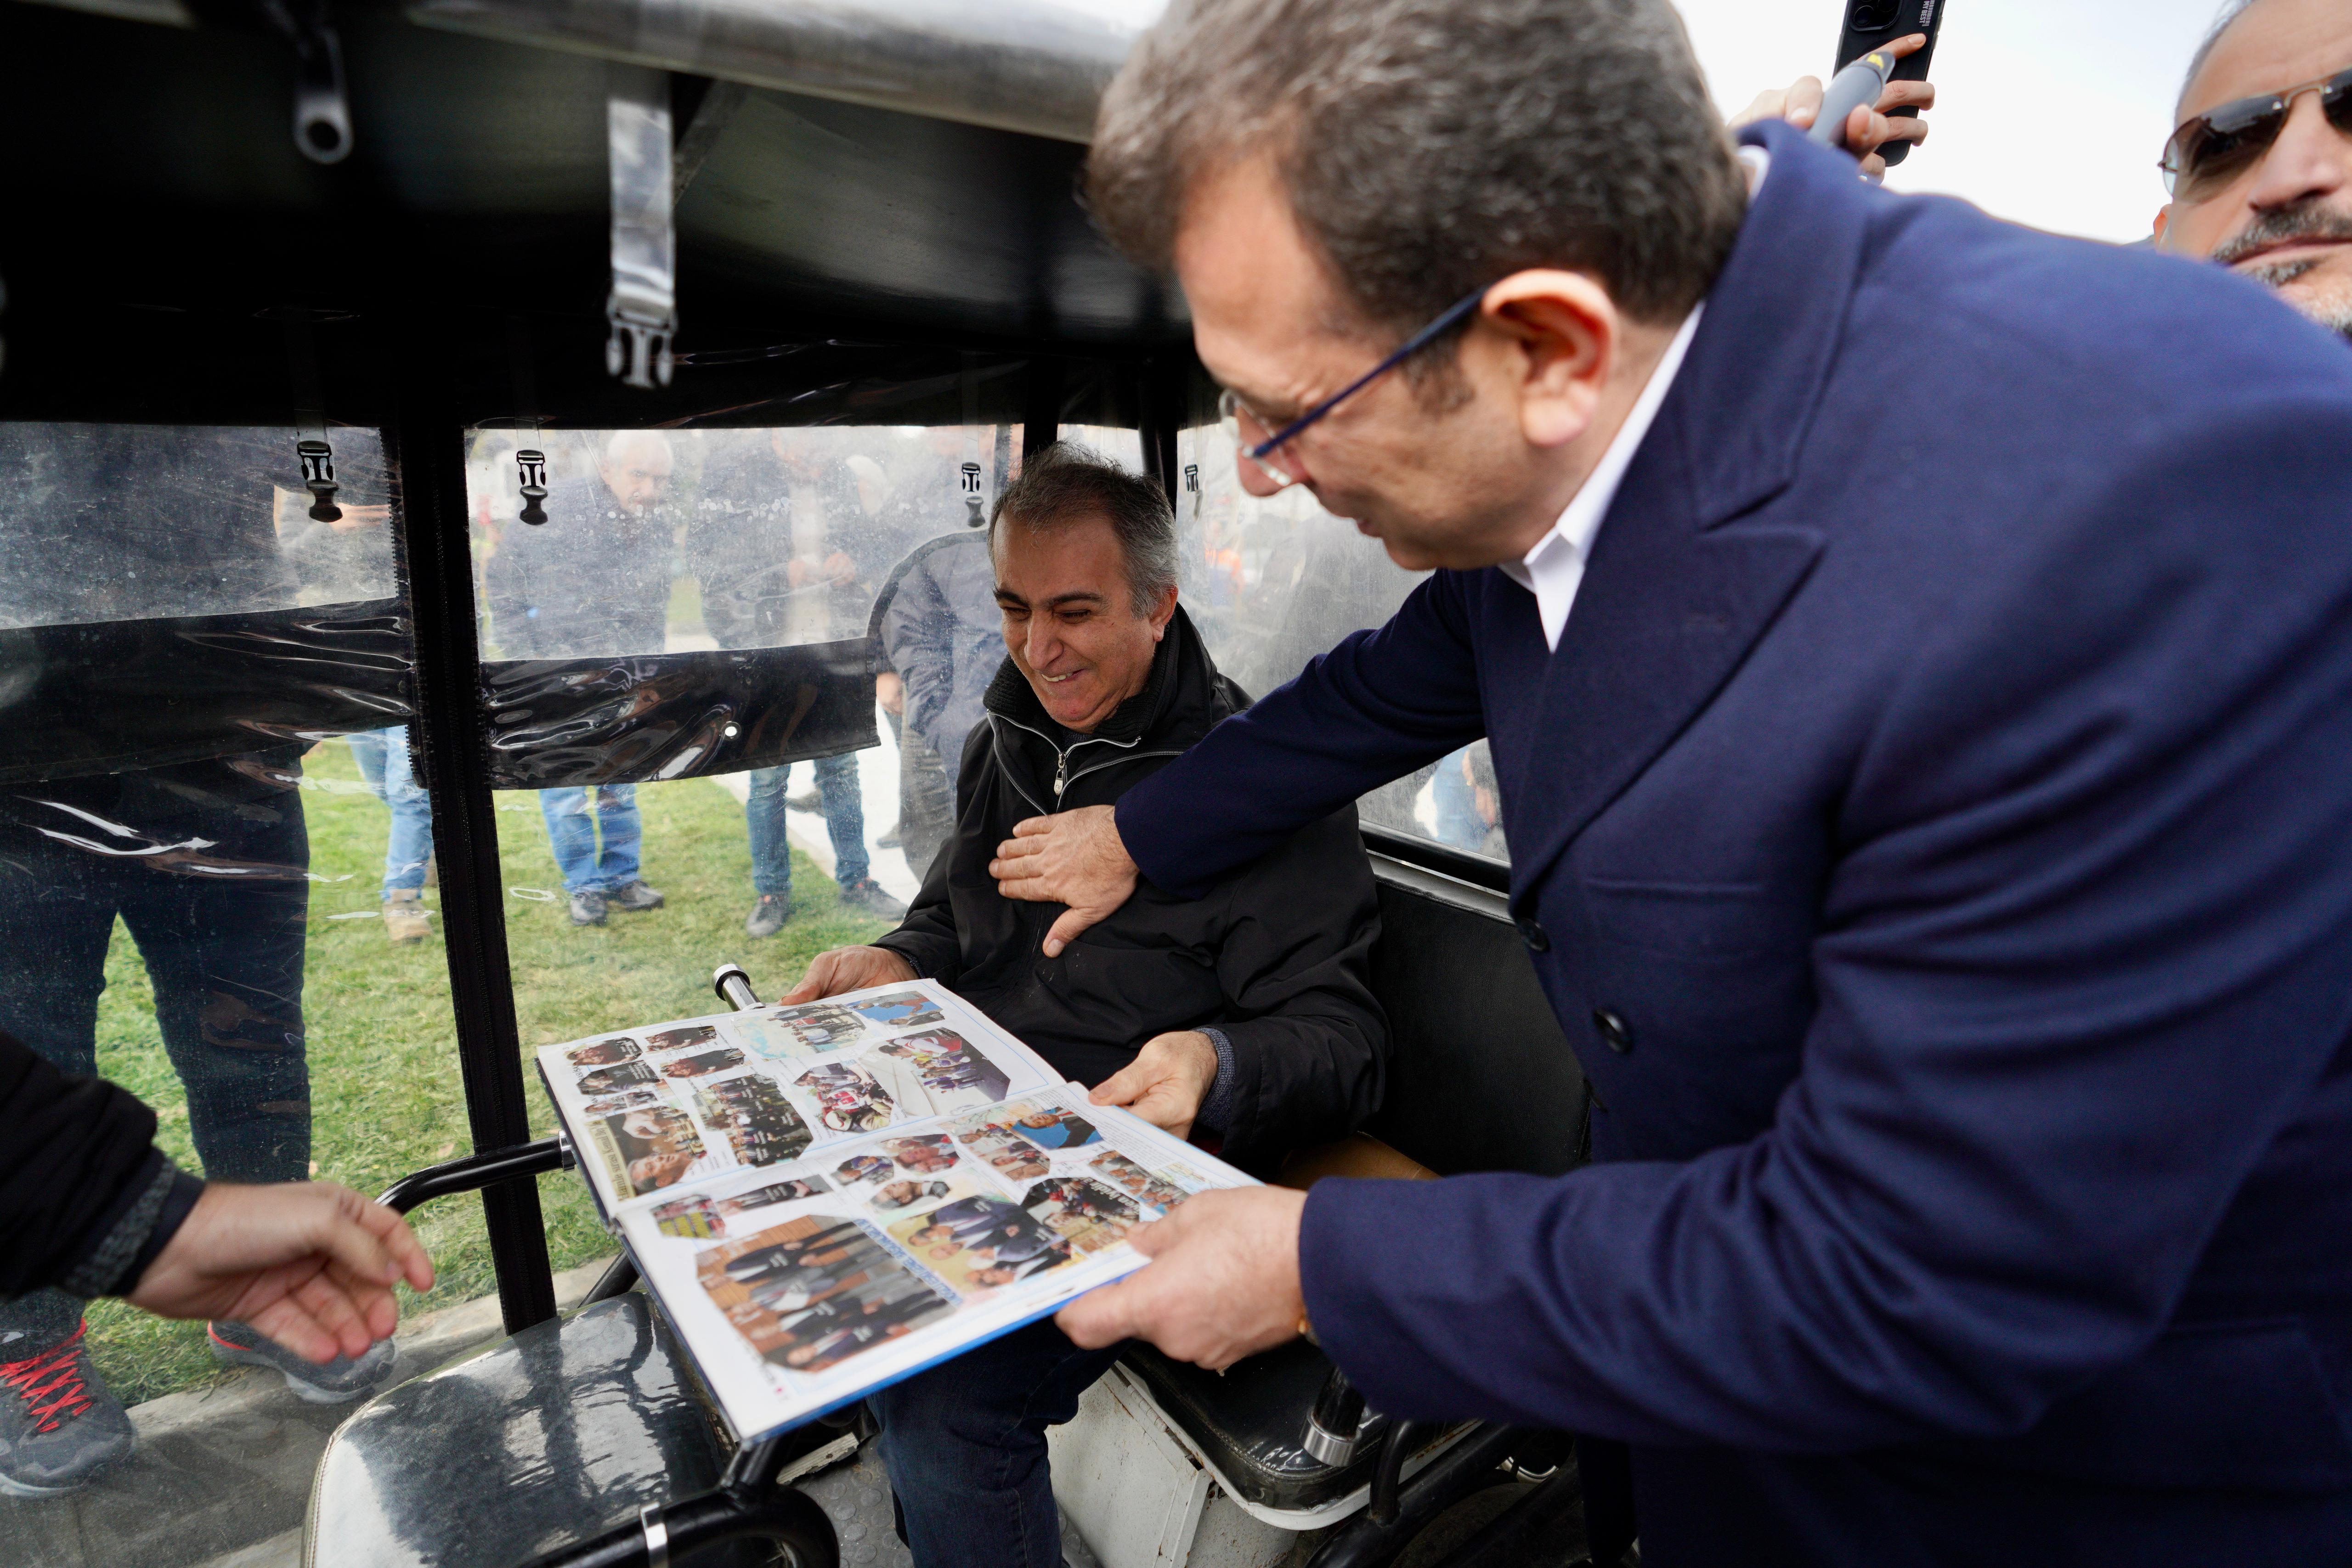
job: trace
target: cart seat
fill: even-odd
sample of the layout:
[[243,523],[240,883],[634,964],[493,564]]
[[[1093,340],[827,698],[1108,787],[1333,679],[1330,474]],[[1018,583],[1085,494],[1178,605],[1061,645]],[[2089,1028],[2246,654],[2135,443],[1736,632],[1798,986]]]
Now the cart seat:
[[[363,1406],[337,1430],[320,1458],[312,1491],[305,1562],[317,1568],[507,1568],[631,1520],[645,1504],[665,1504],[716,1484],[726,1457],[712,1422],[688,1387],[669,1334],[643,1294],[632,1291],[524,1331],[488,1350],[392,1388]],[[712,1551],[711,1564],[755,1564],[761,1547],[742,1542]]]
[[[1222,1375],[1167,1358],[1148,1345],[1138,1345],[1121,1362],[1147,1388],[1166,1416],[1177,1424],[1247,1503],[1273,1511],[1318,1511],[1369,1483],[1378,1444],[1364,1440],[1347,1465],[1328,1467],[1300,1448],[1307,1416],[1333,1366],[1315,1345],[1299,1341],[1241,1361]],[[1436,1173],[1378,1140],[1361,1133],[1337,1143],[1296,1152],[1283,1165],[1278,1184],[1303,1189],[1328,1176],[1433,1180]]]

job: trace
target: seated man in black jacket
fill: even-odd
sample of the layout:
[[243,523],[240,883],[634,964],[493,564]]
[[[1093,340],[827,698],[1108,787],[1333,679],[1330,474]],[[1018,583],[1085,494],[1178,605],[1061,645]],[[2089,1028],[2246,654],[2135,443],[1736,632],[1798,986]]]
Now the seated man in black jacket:
[[[872,945],[821,954],[787,1002],[925,976],[945,982],[1093,1093],[1263,1174],[1292,1148],[1345,1137],[1377,1108],[1382,1089],[1386,1023],[1367,982],[1368,955],[1379,927],[1373,883],[1350,810],[1310,827],[1198,902],[1160,895],[1149,888],[1055,958],[1040,951],[1053,907],[1003,899],[988,864],[1017,821],[1068,807],[1111,803],[1249,700],[1218,672],[1178,601],[1173,515],[1160,488],[1083,452],[1059,446],[1034,455],[996,505],[990,538],[1008,650],[959,768],[957,826],[900,927]],[[1031,1326],[870,1397],[907,1536],[919,1568],[965,1564],[1059,1566],[1062,1558],[1045,1458],[1045,1427],[1072,1416],[1080,1395],[1118,1354],[1077,1350],[1050,1321]]]

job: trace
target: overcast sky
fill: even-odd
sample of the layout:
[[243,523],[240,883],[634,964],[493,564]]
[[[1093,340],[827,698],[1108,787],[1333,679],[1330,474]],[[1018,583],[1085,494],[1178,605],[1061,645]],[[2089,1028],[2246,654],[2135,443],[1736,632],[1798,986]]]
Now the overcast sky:
[[[2048,229],[2115,240],[2144,239],[2164,194],[2157,164],[2185,66],[2218,9],[2217,0],[1954,0],[1959,8],[1947,16],[1930,77],[1940,91],[1931,140],[1890,175],[1890,187],[1958,195],[1997,214]],[[1685,16],[1713,93],[1727,114],[1744,107],[1759,90],[1809,74],[1827,76],[1843,13],[1840,0],[1675,0]]]

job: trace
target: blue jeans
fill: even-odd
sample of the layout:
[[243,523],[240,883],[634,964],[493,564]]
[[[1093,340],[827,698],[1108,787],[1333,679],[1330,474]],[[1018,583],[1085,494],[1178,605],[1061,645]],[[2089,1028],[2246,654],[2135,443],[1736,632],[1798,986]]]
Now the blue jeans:
[[620,784],[588,789],[574,787],[541,789],[539,795],[551,845],[567,893],[614,893],[639,879],[642,826],[633,785]]
[[[847,753],[816,759],[814,765],[819,795],[835,859],[835,880],[846,887],[870,875],[869,854],[864,840],[864,826],[856,754]],[[754,770],[750,776],[747,811],[755,891],[761,895],[790,895],[791,862],[786,830],[787,767]]]
[[1058,1517],[1051,1489],[1045,1428],[1073,1417],[1082,1394],[1117,1361],[1125,1345],[1081,1351],[1049,1319],[1013,1333],[867,1397],[866,1406],[881,1425],[881,1452],[900,1513],[902,1530],[919,1568],[1062,1568]]
[[[207,1178],[245,1184],[301,1180],[308,1175],[311,1126],[302,1007],[310,852],[292,753],[20,787],[0,801],[0,1026],[68,1073],[96,1074],[98,1015],[112,929],[120,916],[148,970],[162,1040],[184,1092],[190,1132]],[[0,1359],[15,1360],[68,1336],[81,1315],[79,1301],[47,1289],[0,1305]],[[140,843],[207,842],[204,862],[183,866],[173,856],[104,852]],[[51,804],[58,801],[132,831],[125,839]],[[249,874],[234,879],[204,873],[202,863],[244,863]]]
[[1468,751],[1466,747],[1446,755],[1438,764],[1432,780],[1433,800],[1436,821],[1436,836],[1441,842],[1475,851],[1484,842],[1488,830],[1476,810],[1474,788],[1465,774],[1464,766]]
[[346,739],[364,781],[392,813],[383,890],[386,897],[394,891],[421,889],[427,859],[432,852],[429,796],[415,780],[406,727],[394,727],[379,731],[354,733]]

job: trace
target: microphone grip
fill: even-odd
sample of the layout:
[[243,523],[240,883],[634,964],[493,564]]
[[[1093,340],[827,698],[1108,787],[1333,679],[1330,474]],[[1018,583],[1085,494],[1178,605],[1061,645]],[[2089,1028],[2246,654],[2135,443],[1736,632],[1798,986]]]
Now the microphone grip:
[[1883,93],[1895,62],[1884,53],[1874,51],[1862,55],[1836,74],[1825,89],[1823,104],[1808,135],[1810,141],[1825,145],[1843,146],[1845,120],[1856,107],[1874,105]]

